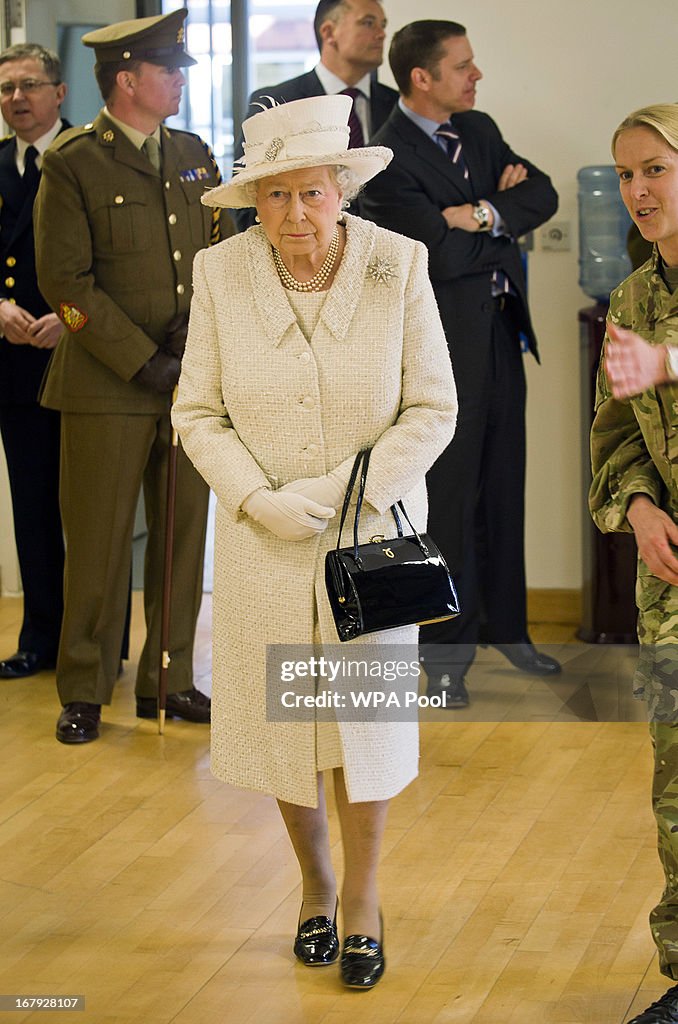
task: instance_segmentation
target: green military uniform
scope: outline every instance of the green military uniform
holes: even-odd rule
[[[653,576],[639,558],[636,592],[640,656],[634,682],[634,694],[647,701],[655,754],[653,805],[658,827],[660,856],[665,872],[665,890],[660,903],[652,912],[650,921],[663,973],[678,980],[678,588]],[[613,399],[601,359],[591,440],[593,476],[589,502],[594,521],[603,532],[632,530],[625,515],[633,494],[644,493],[678,523],[678,384],[664,384],[625,401]],[[656,247],[650,260],[628,277],[611,295],[609,317],[613,323],[632,330],[652,344],[678,344],[678,289],[671,291],[661,275]]]
[[[42,404],[62,412],[61,505],[66,538],[65,609],[56,678],[62,702],[109,703],[117,675],[130,569],[132,531],[139,490],[143,484],[149,532],[145,571],[147,636],[137,675],[137,696],[148,697],[157,694],[168,454],[170,443],[170,395],[152,390],[133,378],[166,340],[168,325],[175,314],[189,312],[193,258],[198,250],[220,239],[220,222],[199,201],[205,187],[219,183],[219,173],[207,146],[194,134],[161,128],[162,163],[159,171],[103,111],[92,124],[64,132],[45,156],[35,214],[40,289],[65,324],[44,385]],[[208,489],[179,448],[168,693],[182,692],[192,687],[192,656],[195,626],[200,603]],[[180,66],[194,62],[184,53],[175,29],[170,41],[150,39],[159,49],[136,53],[131,46],[124,55]],[[109,35],[124,46],[136,26],[149,27],[141,41],[147,46],[157,19],[143,19]],[[113,48],[109,59],[122,59]],[[109,57],[97,49],[98,60]]]

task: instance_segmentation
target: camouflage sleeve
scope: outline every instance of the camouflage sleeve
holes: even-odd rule
[[[612,397],[601,357],[596,389],[596,410],[591,432],[591,458],[593,478],[589,493],[589,509],[596,524],[602,532],[633,532],[625,515],[631,498],[638,493],[646,494],[660,507],[662,482],[645,442],[630,401],[620,401]]]

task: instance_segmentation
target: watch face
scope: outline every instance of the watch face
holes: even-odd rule
[[[473,207],[472,214],[479,225],[480,229],[486,229],[489,225],[489,211],[484,207],[478,204]]]

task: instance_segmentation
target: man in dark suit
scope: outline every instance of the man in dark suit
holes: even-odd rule
[[[460,412],[455,439],[428,474],[430,502],[429,528],[456,575],[462,612],[457,619],[421,628],[421,656],[427,673],[429,695],[445,694],[447,707],[463,707],[469,702],[464,680],[479,642],[496,646],[519,670],[549,676],[561,671],[557,661],[535,650],[528,637],[524,556],[525,388],[521,334],[535,358],[539,357],[526,299],[526,285],[517,238],[545,222],[557,209],[557,196],[548,177],[509,148],[489,115],[474,111],[476,84],[481,77],[464,27],[453,22],[428,20],[410,23],[394,35],[388,57],[401,94],[398,104],[371,142],[394,150],[392,164],[368,184],[361,203],[363,215],[390,229],[424,241],[429,250],[430,274],[448,341],[459,394]]]
[[[59,505],[59,412],[39,407],[38,390],[51,353],[61,333],[61,324],[39,292],[36,275],[32,216],[44,151],[66,124],[60,117],[60,107],[66,94],[58,56],[38,44],[16,44],[0,53],[0,107],[5,120],[15,133],[0,141],[0,259],[3,271],[0,284],[0,424],[10,483],[16,543],[24,595],[23,619],[16,653],[0,662],[0,678],[14,679],[29,676],[55,665],[63,607],[62,595],[64,550]]]
[[[366,144],[385,121],[398,99],[397,91],[378,82],[374,74],[383,61],[383,47],[387,22],[382,5],[376,0],[319,0],[314,17],[314,30],[320,54],[320,61],[313,70],[282,83],[257,90],[250,95],[248,116],[252,116],[264,106],[270,105],[270,98],[278,103],[327,94],[332,95],[350,90],[355,105],[349,123],[351,129],[350,147],[354,148]],[[240,231],[254,224],[254,210],[248,209],[231,212]],[[242,156],[242,134],[235,146],[236,160]],[[360,198],[351,206],[351,212],[360,213]]]

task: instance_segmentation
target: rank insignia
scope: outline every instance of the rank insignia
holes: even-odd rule
[[[206,167],[195,167],[197,168],[186,169],[179,172],[180,181],[185,182],[197,182],[209,179],[209,173]]]
[[[59,315],[62,321],[68,329],[73,333],[80,331],[88,321],[88,316],[76,306],[71,304],[61,303]]]
[[[102,137],[103,141],[107,142],[112,142],[115,137],[115,133],[109,129],[103,132]]]
[[[177,32],[177,37],[176,42],[179,44],[183,44],[184,40],[184,28],[182,25]]]

